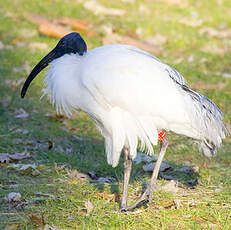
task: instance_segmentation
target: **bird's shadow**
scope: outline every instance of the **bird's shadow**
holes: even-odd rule
[[[167,181],[174,180],[178,186],[179,184],[181,188],[190,189],[195,189],[197,185],[202,185],[199,178],[200,177],[199,172],[195,172],[192,166],[178,165],[172,162],[168,161],[167,163],[170,167],[169,169],[163,172],[159,172],[158,179],[158,184],[165,184],[169,182]],[[130,180],[130,184],[136,183],[137,181],[141,182],[141,187],[137,189],[137,197],[143,193],[147,186],[150,180],[151,176],[151,172],[145,172],[142,167],[146,163],[140,163],[136,165],[133,162],[133,167]],[[122,174],[115,180],[111,183],[107,183],[110,187],[110,192],[115,195],[115,203],[116,201],[120,207],[121,203],[121,196],[122,192],[119,185],[123,183],[123,176]],[[92,184],[101,192],[105,191],[105,183],[97,183],[97,181],[92,181]],[[143,201],[135,208],[144,207],[144,208],[148,207],[148,201]],[[114,175],[109,174],[108,177],[114,177]],[[161,189],[161,185],[157,188],[158,190]],[[124,169],[120,164],[119,168]],[[122,164],[122,158],[120,163]]]
[[[111,168],[107,163],[105,153],[101,150],[104,148],[104,144],[102,140],[98,140],[84,139],[79,140],[78,148],[81,150],[75,155],[79,159],[75,164],[72,157],[72,167],[80,171],[80,172],[87,173],[92,170],[96,172],[97,176],[96,178],[91,178],[90,182],[98,191],[102,192],[110,187],[110,193],[115,195],[115,201],[120,204],[120,199],[122,192],[119,185],[123,184],[123,153],[121,156],[119,165],[115,168]],[[166,170],[159,173],[158,180],[158,184],[164,184],[165,181],[173,180],[182,185],[183,188],[188,189],[194,189],[198,184],[202,185],[199,179],[199,173],[193,171],[193,167],[187,166],[170,161],[163,161],[171,167]],[[131,172],[130,184],[141,184],[137,194],[143,192],[149,182],[151,176],[151,172],[145,172],[143,169],[144,162],[137,164],[133,162],[132,173]],[[111,178],[113,179],[109,182],[104,183],[100,183],[96,180],[100,177]],[[92,156],[92,151],[95,151],[96,149],[99,150],[97,155]],[[147,205],[144,201],[141,205]],[[87,167],[86,167],[82,164],[87,164]]]

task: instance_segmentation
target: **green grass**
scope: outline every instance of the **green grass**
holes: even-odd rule
[[[90,119],[82,112],[70,118],[56,116],[55,112],[47,99],[39,100],[42,87],[42,79],[38,77],[31,86],[25,99],[21,101],[20,94],[22,83],[14,85],[19,81],[26,78],[28,69],[21,66],[29,65],[29,71],[48,51],[42,50],[33,51],[28,48],[30,43],[35,42],[46,43],[51,49],[57,43],[57,39],[48,37],[36,32],[39,28],[27,18],[29,13],[41,14],[50,18],[69,17],[88,20],[92,25],[92,30],[99,35],[89,38],[83,34],[89,47],[93,48],[102,45],[103,33],[100,28],[105,24],[111,24],[117,33],[124,35],[139,28],[143,28],[143,35],[138,39],[143,40],[158,33],[167,37],[167,42],[162,46],[164,53],[158,57],[181,72],[189,84],[199,88],[199,92],[203,93],[219,105],[225,116],[224,122],[231,124],[231,79],[222,77],[220,73],[231,73],[230,60],[231,44],[228,38],[222,39],[199,34],[199,30],[204,27],[212,27],[223,30],[230,28],[231,24],[230,12],[231,4],[229,0],[218,1],[214,0],[199,1],[189,0],[181,0],[188,6],[166,3],[178,1],[145,1],[137,0],[132,4],[121,1],[103,0],[98,1],[106,7],[113,7],[126,10],[126,15],[122,17],[108,16],[97,16],[85,9],[80,1],[71,1],[51,0],[47,1],[7,0],[0,0],[0,39],[5,46],[0,52],[0,153],[9,153],[29,151],[33,154],[32,158],[21,161],[23,163],[35,163],[43,169],[38,177],[22,175],[15,171],[7,169],[5,164],[0,167],[0,229],[37,229],[36,221],[32,221],[30,217],[34,215],[40,219],[44,218],[45,223],[64,229],[225,229],[231,229],[231,150],[231,138],[226,139],[216,158],[208,159],[202,155],[190,140],[170,134],[171,142],[166,155],[165,160],[174,167],[191,166],[197,165],[200,169],[199,174],[189,177],[183,174],[170,174],[179,181],[180,191],[174,195],[166,192],[156,192],[154,198],[154,204],[148,207],[142,206],[133,213],[123,214],[118,212],[118,203],[111,194],[121,192],[123,173],[122,158],[118,167],[113,169],[106,162],[103,139]],[[21,192],[23,199],[30,200],[36,197],[35,192],[54,194],[55,198],[31,205],[22,209],[11,208],[4,198],[9,192]],[[91,181],[76,180],[67,175],[75,169],[83,173],[94,171],[100,176],[116,178],[112,185],[99,186]],[[150,175],[142,173],[142,165],[134,165],[129,191],[129,199],[132,203],[137,197],[136,192],[137,187],[141,188],[144,181],[148,180]],[[202,50],[208,44],[227,49],[223,56]],[[24,108],[30,114],[28,119],[15,119],[15,109]],[[182,17],[193,21],[193,17],[202,20],[202,24],[194,27],[186,25],[181,22]],[[186,180],[198,177],[203,184],[191,189],[186,186]],[[89,213],[86,212],[85,202],[89,200],[95,208]],[[171,207],[171,203],[176,199],[181,199],[181,206],[177,209]],[[16,131],[17,129],[28,130],[28,135]],[[53,148],[47,149],[48,141],[53,142]],[[72,135],[80,136],[82,140],[77,141]],[[194,58],[192,62],[187,61],[191,54]],[[17,189],[9,186],[14,184],[18,184]],[[5,107],[6,99],[11,102]],[[160,184],[167,183],[161,178]],[[222,83],[222,88],[215,87]],[[177,62],[180,57],[182,61]]]

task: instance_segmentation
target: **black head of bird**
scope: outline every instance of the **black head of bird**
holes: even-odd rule
[[[28,88],[30,84],[33,80],[44,68],[48,66],[49,63],[58,58],[66,54],[74,53],[78,53],[81,57],[87,50],[87,46],[85,42],[81,36],[76,32],[72,32],[61,39],[53,50],[46,55],[34,68],[28,77],[21,91],[21,96],[23,99],[25,95]]]

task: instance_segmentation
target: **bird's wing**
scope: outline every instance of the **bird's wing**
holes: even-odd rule
[[[136,48],[130,49],[146,56],[154,59],[159,62],[168,73],[169,76],[178,87],[182,91],[186,93],[192,100],[185,103],[190,102],[190,107],[194,107],[194,109],[190,116],[190,120],[194,122],[199,127],[199,131],[203,132],[204,140],[199,145],[199,149],[203,150],[204,154],[209,157],[216,155],[217,147],[220,146],[221,141],[225,136],[229,135],[229,132],[223,124],[222,121],[224,117],[222,112],[210,99],[203,95],[194,91],[188,87],[182,75],[177,71],[173,68],[165,64],[161,63],[161,61],[153,56],[143,51],[139,51],[138,52]],[[199,120],[201,123],[199,126]],[[187,109],[190,111],[190,108]],[[198,116],[200,117],[198,120]]]
[[[210,99],[203,95],[194,91],[188,87],[182,75],[177,71],[173,68],[165,64],[161,63],[161,61],[153,56],[145,52],[141,52],[139,53],[145,55],[148,57],[153,58],[159,62],[168,73],[169,76],[174,82],[178,87],[179,89],[184,91],[187,95],[189,95],[192,100],[192,104],[196,105],[195,108],[198,108],[197,112],[203,121],[206,127],[213,122],[213,126],[211,127],[215,127],[219,130],[220,134],[219,135],[223,138],[225,137],[224,136],[229,134],[227,130],[223,124],[222,123],[224,116],[222,112]],[[211,141],[207,142],[206,138],[205,138],[201,145],[205,153],[205,155],[210,156],[216,154],[216,147],[215,149],[216,144],[214,145]],[[135,47],[134,51],[137,52]],[[193,121],[193,116],[191,118]],[[208,149],[209,151],[205,150]]]
[[[128,48],[134,52],[137,52],[150,58],[152,58],[156,61],[158,61],[160,65],[162,65],[165,70],[166,71],[167,71],[169,76],[177,85],[191,96],[193,100],[194,100],[198,101],[201,105],[203,107],[209,112],[215,116],[215,117],[219,117],[219,119],[223,119],[223,114],[219,108],[209,99],[203,95],[194,91],[188,87],[182,75],[176,70],[172,67],[171,67],[166,64],[162,63],[159,59],[152,55],[135,47],[130,46],[132,47]]]

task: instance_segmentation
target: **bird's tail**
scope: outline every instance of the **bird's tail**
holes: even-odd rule
[[[191,112],[190,114],[192,122],[192,127],[196,128],[199,134],[198,136],[200,140],[199,149],[203,151],[205,155],[210,157],[216,155],[217,149],[221,146],[222,141],[229,133],[223,123],[223,118],[224,118],[223,114],[219,108],[210,100],[206,97],[196,92],[185,86],[184,89],[190,97],[191,101],[193,102],[193,106],[191,106]]]

